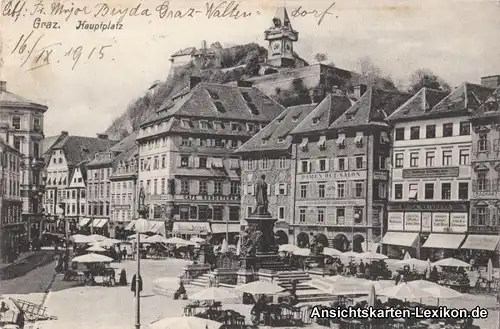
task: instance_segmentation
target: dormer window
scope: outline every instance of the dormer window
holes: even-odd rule
[[[190,120],[184,119],[182,119],[181,122],[181,127],[184,128],[188,129],[191,128]]]
[[[265,124],[261,124],[260,126],[260,130],[264,129],[266,125]]]
[[[215,129],[222,130],[225,128],[224,124],[221,122],[218,121],[214,122],[214,125]]]
[[[284,143],[285,139],[285,137],[284,136],[280,136],[279,138],[278,136],[278,143]]]
[[[263,144],[261,145],[266,145],[268,141],[268,139],[267,138],[263,138],[261,143]]]
[[[241,130],[240,124],[236,123],[231,123],[231,131],[236,132]]]
[[[252,124],[248,123],[247,126],[247,131],[251,133],[253,133],[255,128],[256,127]]]
[[[487,112],[491,112],[498,111],[499,107],[497,101],[493,100],[491,100],[486,103],[486,110]]]
[[[301,144],[298,146],[304,151],[306,151],[308,146],[308,138],[303,138]]]
[[[278,118],[277,121],[279,123],[283,122],[284,118],[286,117],[286,113],[281,114]]]
[[[255,115],[258,115],[259,113],[256,106],[253,101],[248,92],[241,92],[241,94],[247,105],[251,113]]]
[[[206,89],[210,96],[213,100],[219,100],[220,98],[218,94],[216,94],[218,93],[214,91],[209,89]]]
[[[339,148],[341,148],[345,147],[345,136],[344,134],[340,134],[337,139],[336,143]]]
[[[302,113],[301,111],[300,113],[298,113],[292,117],[292,121],[295,122],[297,122],[299,119]]]
[[[209,129],[210,127],[209,122],[204,120],[200,121],[199,122],[200,129]]]
[[[216,101],[215,103],[214,101],[214,104],[218,112],[225,113],[226,111],[225,107],[224,107],[220,101]]]
[[[312,125],[317,125],[319,122],[319,118],[318,117],[314,117],[312,120]]]
[[[320,136],[320,138],[317,145],[318,145],[319,149],[322,150],[326,149],[326,136]]]
[[[363,144],[363,137],[362,133],[358,133],[356,136],[354,141],[357,147],[361,147]]]

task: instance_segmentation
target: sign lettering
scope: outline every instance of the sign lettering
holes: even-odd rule
[[[450,227],[453,233],[454,232],[465,232],[467,231],[468,223],[468,214],[466,213],[451,213],[450,216]]]
[[[391,231],[399,231],[403,230],[403,213],[401,212],[393,212],[388,214],[388,230]]]
[[[298,181],[334,181],[366,179],[366,171],[347,171],[345,172],[324,173],[304,174],[298,175],[297,178]]]
[[[407,231],[420,231],[421,225],[421,213],[415,212],[408,212],[406,213],[405,214],[405,221],[404,230]]]
[[[397,211],[425,211],[448,212],[468,212],[468,208],[466,204],[457,202],[458,203],[429,203],[421,202],[423,203],[401,202],[393,202],[388,204],[388,210]]]
[[[428,212],[423,212],[421,213],[421,217],[422,225],[421,223],[422,228],[422,232],[431,232],[432,230],[432,213]]]
[[[239,201],[239,196],[235,195],[184,195],[182,196],[176,196],[175,199],[178,200],[184,200],[203,201]]]
[[[407,169],[403,169],[402,176],[403,174],[403,178],[426,178],[449,177],[459,177],[459,167],[448,167],[446,168],[429,168]]]
[[[433,213],[432,216],[432,231],[435,232],[446,232],[449,227],[449,213]]]
[[[473,198],[485,198],[500,199],[500,192],[486,192],[482,191],[480,192],[473,192]]]
[[[388,180],[388,174],[389,173],[380,171],[377,171],[373,172],[373,179],[378,180]]]

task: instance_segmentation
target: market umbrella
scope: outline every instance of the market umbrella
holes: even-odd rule
[[[433,297],[431,293],[428,292],[423,289],[403,283],[383,290],[379,292],[379,296],[380,295],[401,300],[426,298]]]
[[[226,288],[215,287],[211,287],[206,289],[189,296],[189,300],[194,300],[207,301],[205,300],[221,301],[229,299],[235,299],[240,297],[233,292],[233,291]]]
[[[160,235],[154,235],[145,239],[144,242],[151,243],[166,243],[167,239],[164,237]]]
[[[488,260],[487,271],[487,280],[488,282],[492,282],[493,280],[493,267],[492,260],[490,259]]]
[[[291,252],[295,255],[298,256],[300,256],[306,257],[310,256],[311,250],[307,248],[299,248]]]
[[[367,281],[365,284],[369,287],[373,286],[374,287],[376,292],[381,291],[390,287],[392,287],[395,285],[393,280],[380,280],[376,281]]]
[[[343,253],[342,252],[342,256],[352,258],[358,257],[361,254],[353,251],[348,251]]]
[[[223,239],[222,245],[221,248],[221,253],[227,253],[229,249],[228,243],[226,239]]]
[[[87,251],[96,252],[104,252],[107,250],[102,247],[98,245],[94,245],[86,249]]]
[[[151,323],[148,327],[150,329],[219,329],[222,325],[221,323],[210,320],[197,317],[183,317],[167,317],[157,321]]]
[[[102,241],[107,239],[103,236],[98,234],[91,234],[93,235],[89,235],[91,236],[89,237],[91,241],[96,242]]]
[[[282,252],[286,252],[291,253],[296,250],[301,249],[297,246],[292,244],[282,244],[284,245],[279,245],[279,251]]]
[[[337,276],[315,279],[310,280],[307,284],[324,292],[334,295],[348,295],[363,294],[367,294],[369,290],[369,286],[367,284],[369,281],[362,279],[337,275]]]
[[[462,293],[459,292],[450,288],[437,284],[435,286],[421,289],[429,293],[435,298],[440,299],[444,299],[459,298],[463,296]]]
[[[284,289],[280,286],[276,284],[270,282],[262,281],[256,281],[249,283],[245,284],[235,287],[236,290],[243,292],[251,294],[275,294],[284,291]]]
[[[458,259],[452,258],[444,258],[446,259],[442,259],[433,263],[434,266],[457,267],[470,267],[470,264],[467,263]]]
[[[205,239],[198,237],[191,237],[190,241],[192,242],[199,243],[205,243],[206,241]]]
[[[73,235],[69,238],[75,243],[88,243],[92,241],[90,237],[86,235],[78,234],[74,234],[76,235]]]
[[[325,247],[323,251],[323,254],[329,256],[335,257],[337,256],[341,256],[342,254],[342,252],[338,250],[333,248]]]
[[[105,243],[110,244],[118,244],[122,243],[122,241],[117,239],[111,238],[106,238],[104,241]]]
[[[403,260],[407,260],[412,258],[410,254],[409,254],[407,250],[403,258]]]
[[[94,253],[89,253],[89,254],[78,256],[72,259],[73,262],[84,263],[108,263],[113,261],[113,259],[112,258]]]
[[[371,285],[368,296],[367,302],[369,307],[375,307],[375,303],[376,299],[375,289],[374,285]]]
[[[387,259],[389,258],[385,255],[379,253],[369,252],[365,252],[355,256],[355,257],[363,259],[378,260],[382,260]]]
[[[402,267],[406,265],[407,265],[411,267],[415,267],[417,268],[424,269],[427,267],[428,263],[428,262],[424,260],[420,260],[416,258],[411,258],[407,259],[404,259],[400,261],[399,260],[396,264]]]
[[[438,286],[440,285],[431,281],[425,280],[415,280],[413,281],[407,282],[407,284],[413,287],[421,289],[433,288],[434,287]]]
[[[167,244],[185,245],[189,245],[190,243],[190,242],[181,238],[175,237],[173,237],[166,239],[166,241]]]

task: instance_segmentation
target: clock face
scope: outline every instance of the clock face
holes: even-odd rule
[[[274,41],[271,45],[272,50],[275,51],[275,52],[280,50],[281,46],[280,41]]]
[[[289,42],[288,41],[285,45],[286,52],[287,51],[291,51],[292,47],[291,43]]]

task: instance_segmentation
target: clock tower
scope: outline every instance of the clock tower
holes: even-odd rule
[[[265,31],[265,39],[269,42],[267,63],[272,66],[277,67],[285,67],[289,68],[295,66],[295,61],[293,49],[293,43],[298,40],[298,32],[292,28],[287,11],[285,7],[279,7],[276,12],[273,18],[273,26]]]

